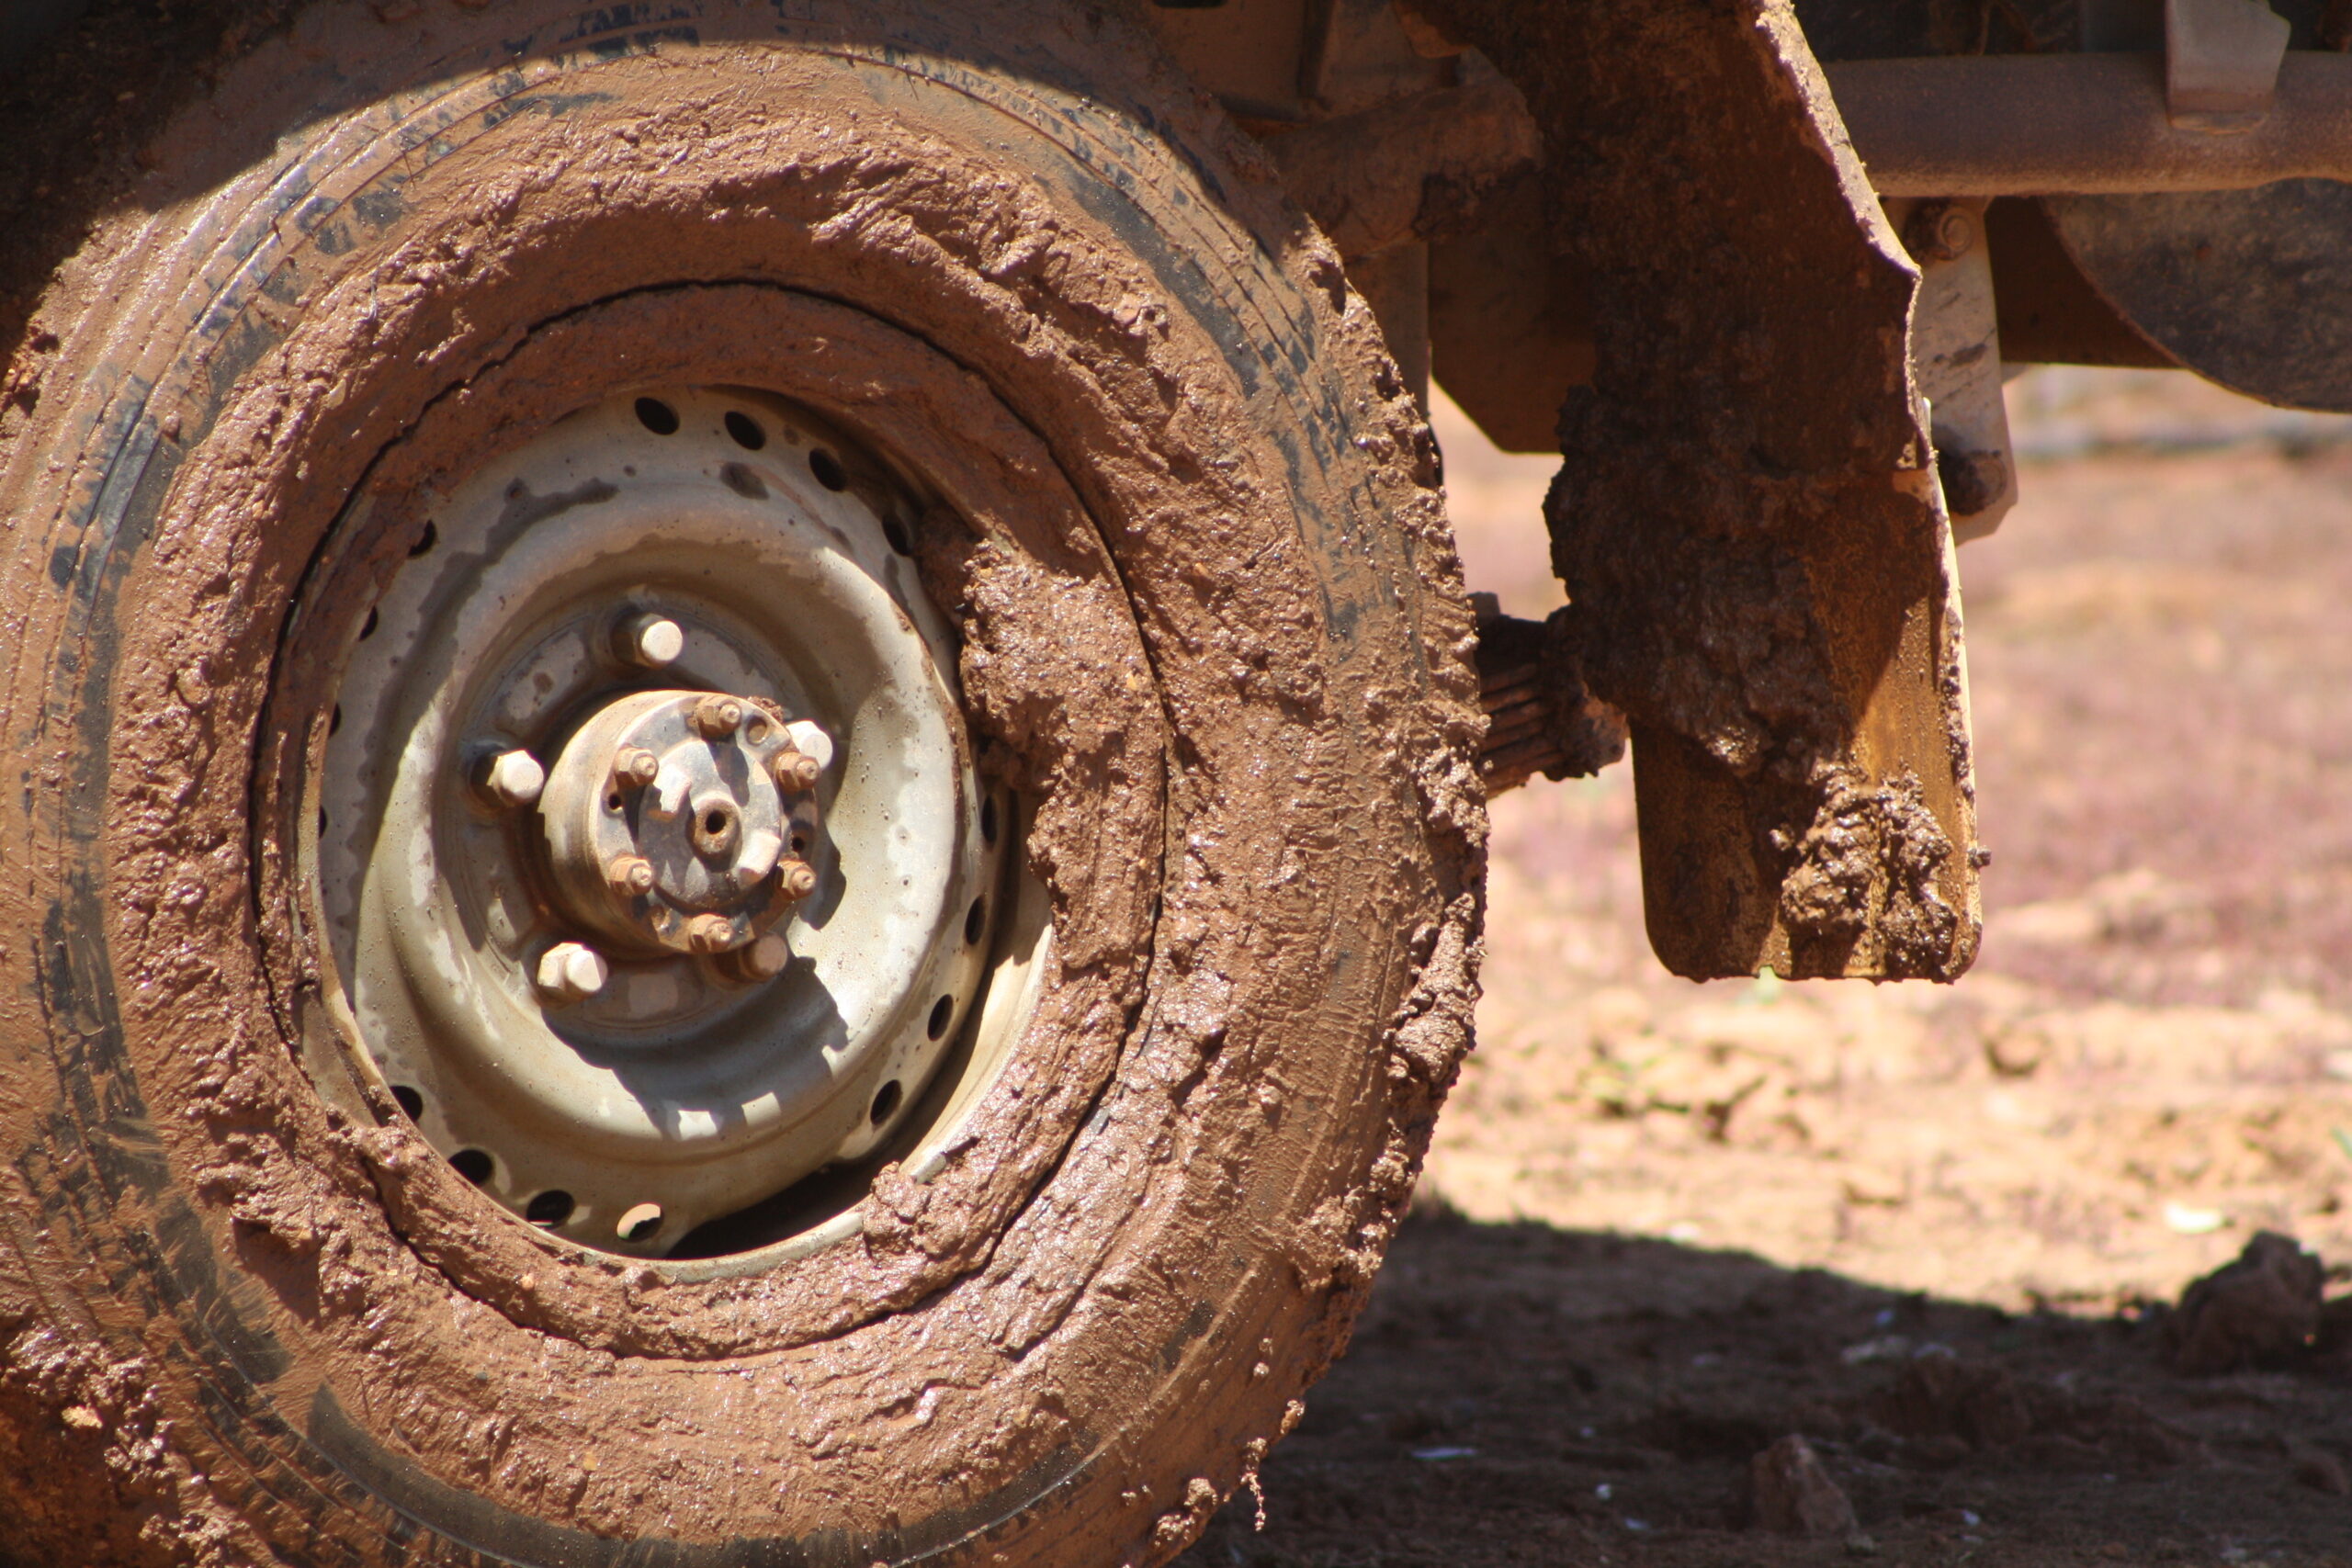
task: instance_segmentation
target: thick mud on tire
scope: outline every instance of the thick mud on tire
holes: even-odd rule
[[[6,1018],[0,1045],[0,1542],[40,1562],[1107,1563],[1164,1559],[1256,1465],[1349,1331],[1466,1040],[1483,837],[1468,615],[1436,491],[1434,449],[1330,251],[1279,197],[1261,161],[1114,16],[1048,4],[508,5],[488,7],[320,6],[151,139],[144,182],[57,274],[12,361],[1,478],[9,653],[0,710],[18,784],[0,802]],[[740,389],[828,422],[922,499],[903,545],[960,647],[961,706],[982,776],[1023,800],[1024,858],[1051,919],[1012,1040],[933,1156],[879,1164],[825,1229],[689,1262],[596,1248],[522,1222],[445,1160],[377,1077],[320,937],[312,818],[344,664],[444,500],[577,412],[658,387]]]

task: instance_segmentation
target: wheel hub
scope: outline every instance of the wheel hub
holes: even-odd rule
[[[583,931],[629,954],[731,953],[755,947],[786,913],[816,889],[816,873],[804,858],[820,828],[815,787],[833,752],[831,739],[812,720],[791,721],[756,698],[694,691],[659,690],[626,694],[606,703],[571,735],[550,769],[537,804],[555,900],[562,913]],[[760,955],[757,969],[772,975],[788,960],[788,948],[771,947]]]

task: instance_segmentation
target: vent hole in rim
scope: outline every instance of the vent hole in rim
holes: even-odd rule
[[[877,1127],[887,1122],[899,1107],[904,1094],[899,1080],[893,1079],[885,1083],[876,1094],[870,1109],[870,1122]]]
[[[992,796],[983,800],[980,812],[980,831],[985,843],[992,847],[997,843],[1000,829],[997,803]]]
[[[978,942],[985,928],[986,908],[985,897],[973,899],[967,912],[964,926],[964,936],[967,945],[973,945]]]
[[[927,1026],[928,1036],[933,1040],[938,1040],[945,1034],[954,1014],[954,999],[952,996],[943,995],[938,998],[931,1011]]]
[[[616,1235],[624,1242],[639,1243],[650,1239],[662,1227],[664,1213],[657,1203],[641,1202],[625,1212],[616,1225]]]
[[[408,551],[410,558],[419,558],[431,551],[437,542],[437,527],[432,521],[428,520],[424,525],[416,541]]]
[[[449,1164],[460,1175],[478,1187],[487,1184],[494,1172],[494,1161],[487,1152],[481,1149],[469,1147],[458,1150],[449,1156]]]
[[[758,451],[767,444],[767,436],[763,428],[749,415],[738,411],[729,411],[724,417],[725,429],[735,443],[746,450]]]
[[[391,1096],[406,1116],[413,1121],[420,1120],[424,1108],[424,1098],[418,1089],[407,1085],[393,1085],[390,1089]]]
[[[576,1205],[571,1194],[561,1190],[549,1190],[535,1195],[526,1206],[526,1216],[532,1224],[546,1227],[560,1226],[571,1219]]]
[[[379,622],[379,614],[377,608],[371,607],[358,634],[358,640],[365,640],[372,637],[378,628]]]
[[[912,552],[910,544],[903,525],[894,515],[883,519],[882,527],[887,541],[894,551],[902,556],[911,556]]]
[[[666,436],[675,434],[680,429],[680,419],[675,410],[666,402],[654,397],[639,397],[633,405],[637,417],[647,429],[656,434]]]
[[[812,474],[827,490],[842,491],[848,488],[849,477],[839,458],[831,451],[823,448],[814,448],[810,453],[808,460]]]

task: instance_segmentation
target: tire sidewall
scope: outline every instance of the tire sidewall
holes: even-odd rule
[[[38,581],[10,704],[17,751],[50,769],[8,825],[28,853],[20,1015],[7,1040],[32,1090],[9,1116],[17,1149],[47,1152],[25,1201],[88,1250],[88,1272],[42,1261],[153,1363],[181,1500],[283,1553],[332,1539],[368,1553],[413,1527],[514,1561],[584,1561],[660,1516],[713,1562],[763,1549],[859,1562],[1013,1545],[1031,1562],[1172,1551],[1261,1454],[1346,1332],[1465,1037],[1478,820],[1463,658],[1468,629],[1419,429],[1330,254],[1275,197],[1219,120],[1164,77],[1138,38],[1062,7],[1005,5],[941,22],[848,6],[774,12],[711,5],[662,25],[568,35],[553,6],[448,12],[401,48],[360,7],[325,7],[223,84],[211,142],[277,148],[217,184],[191,159],[183,200],[79,265],[78,394],[41,419],[6,480],[13,515],[49,519],[17,547],[18,581]],[[1039,1158],[998,1187],[988,1225],[940,1241],[952,1196],[878,1182],[865,1242],[776,1268],[820,1295],[877,1307],[813,1323],[758,1298],[768,1279],[690,1283],[542,1247],[447,1182],[412,1135],[314,1085],[333,1066],[302,1002],[307,958],[266,892],[300,877],[254,805],[306,761],[264,712],[290,613],[354,494],[427,498],[445,471],[416,433],[470,397],[490,453],[652,367],[616,364],[605,387],[528,385],[533,347],[591,302],[719,284],[810,292],[877,318],[982,384],[1036,447],[1007,457],[1002,509],[1047,494],[1090,529],[989,535],[938,569],[984,664],[1043,657],[976,622],[1043,581],[1117,585],[1133,625],[1090,702],[1055,716],[1001,669],[966,671],[1012,694],[983,716],[1066,828],[1045,838],[1068,1005],[1053,1028],[1100,1047],[1026,1082]],[[1087,864],[1079,808],[1111,770],[1145,795]],[[919,1262],[878,1298],[838,1270],[889,1252]],[[492,1238],[472,1253],[419,1234],[447,1222]],[[968,180],[934,197],[912,152]],[[288,107],[340,73],[330,112]],[[646,1328],[718,1314],[727,1336]],[[782,1484],[718,1485],[747,1460]]]

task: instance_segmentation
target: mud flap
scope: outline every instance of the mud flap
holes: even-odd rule
[[[1551,217],[1589,278],[1598,357],[1593,384],[1572,392],[1558,427],[1566,463],[1547,505],[1555,567],[1568,590],[1582,668],[1595,694],[1624,709],[1631,724],[1648,931],[1668,967],[1694,980],[1773,970],[1785,976],[1956,977],[1974,957],[1981,926],[1961,615],[1949,527],[1906,345],[1917,276],[1854,159],[1824,79],[1784,0],[1421,0],[1517,80],[1545,131]]]

